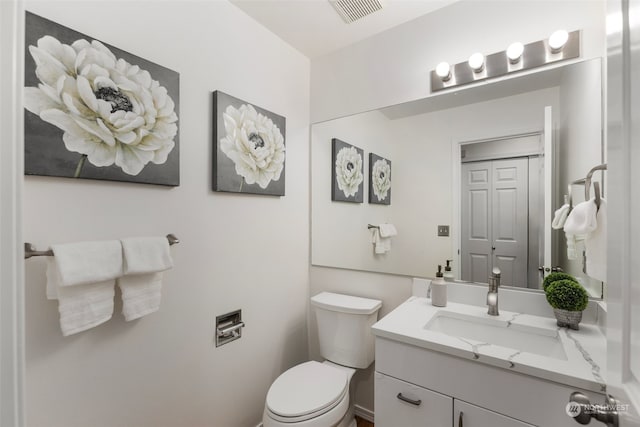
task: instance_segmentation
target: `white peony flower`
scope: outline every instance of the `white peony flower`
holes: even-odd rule
[[[371,175],[371,179],[373,191],[378,200],[382,201],[386,199],[389,190],[391,186],[391,171],[390,164],[384,159],[378,159],[373,166]]]
[[[337,152],[335,167],[336,177],[339,189],[343,191],[345,197],[356,196],[360,184],[363,180],[362,167],[362,157],[355,147],[344,147]]]
[[[138,175],[147,163],[164,164],[175,145],[173,139],[177,133],[175,106],[166,89],[150,76],[149,72],[116,57],[108,48],[98,41],[77,40],[70,45],[63,44],[52,36],[44,36],[38,40],[37,46],[28,46],[36,65],[36,74],[41,83],[36,87],[25,87],[25,108],[64,131],[63,140],[67,150],[83,154],[93,165],[101,167],[117,164],[128,175]]]
[[[226,136],[220,140],[220,148],[223,153],[234,162],[236,173],[244,178],[245,182],[249,184],[257,183],[262,189],[266,189],[270,182],[279,180],[284,166],[285,154],[284,138],[278,127],[267,116],[258,113],[250,104],[242,104],[238,110],[229,104],[223,115]]]

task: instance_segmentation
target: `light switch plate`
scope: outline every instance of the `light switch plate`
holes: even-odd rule
[[[449,236],[449,226],[447,225],[438,225],[438,236]]]

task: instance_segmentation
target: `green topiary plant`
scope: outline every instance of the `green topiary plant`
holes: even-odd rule
[[[558,309],[570,311],[583,311],[586,307],[588,303],[588,295],[585,289],[579,284],[571,280],[565,279],[552,282],[546,289],[546,296],[547,300],[552,307]]]
[[[576,283],[578,283],[575,277],[566,273],[560,272],[552,272],[544,278],[542,286],[544,291],[546,292],[548,286],[552,283],[559,280],[570,280]]]

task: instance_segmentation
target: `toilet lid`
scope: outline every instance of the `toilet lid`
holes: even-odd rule
[[[343,396],[348,384],[347,373],[339,369],[315,361],[311,361],[296,366],[286,371],[277,378],[268,391],[266,402],[268,409],[274,414],[285,417],[297,417],[321,411],[335,406]]]

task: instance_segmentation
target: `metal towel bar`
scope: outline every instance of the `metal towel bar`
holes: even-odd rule
[[[35,256],[55,256],[52,250],[41,251],[37,251],[31,243],[25,242],[24,247],[25,254],[24,259],[28,259]],[[176,244],[180,242],[176,236],[172,234],[168,234],[166,237],[170,245]]]

